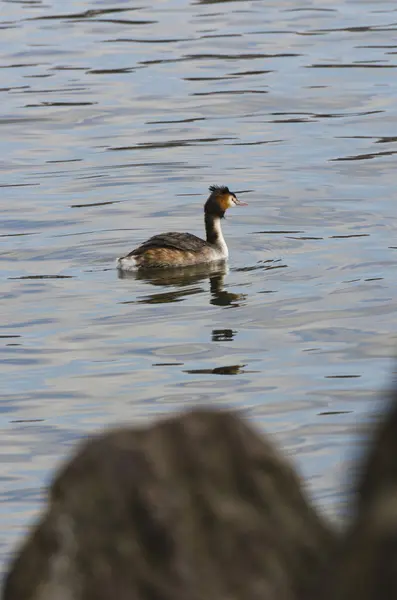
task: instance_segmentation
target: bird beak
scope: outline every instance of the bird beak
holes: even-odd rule
[[[234,201],[236,205],[241,206],[247,206],[248,204],[249,203],[243,202],[241,201],[236,198],[235,197]]]

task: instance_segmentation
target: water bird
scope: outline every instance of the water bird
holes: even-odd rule
[[[230,191],[227,186],[213,185],[209,187],[210,194],[204,206],[204,216],[206,235],[206,241],[190,233],[170,232],[156,235],[152,237],[126,255],[117,259],[117,265],[118,269],[126,271],[151,268],[182,267],[210,263],[214,261],[225,261],[228,257],[228,249],[221,228],[221,220],[225,215],[226,210],[234,206],[241,206],[247,204],[237,199],[236,194]]]

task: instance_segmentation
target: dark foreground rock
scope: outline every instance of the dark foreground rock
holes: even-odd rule
[[[3,600],[304,600],[315,597],[321,577],[335,552],[336,536],[308,502],[299,478],[289,463],[270,443],[232,413],[200,410],[169,418],[146,429],[121,429],[102,435],[83,444],[75,456],[58,473],[51,487],[46,512],[11,564],[4,586]]]
[[[353,507],[353,517],[342,544],[325,585],[326,593],[323,600],[393,600],[397,598],[397,390],[384,417],[376,428],[369,449],[358,467],[358,482]]]

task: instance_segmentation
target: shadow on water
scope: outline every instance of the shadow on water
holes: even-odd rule
[[[123,279],[130,279],[139,280],[154,286],[169,287],[176,287],[177,289],[147,295],[136,300],[123,302],[123,304],[137,303],[150,304],[157,304],[179,302],[192,295],[205,292],[201,286],[193,285],[209,279],[210,287],[210,304],[218,306],[240,306],[246,295],[230,292],[224,289],[224,280],[229,271],[227,263],[216,263],[214,264],[196,265],[189,267],[144,270],[127,272],[118,269],[118,278]]]
[[[227,375],[233,375],[242,374],[246,372],[244,369],[245,364],[240,365],[239,363],[234,365],[230,365],[218,367],[210,369],[211,368],[205,369],[191,369],[183,371],[189,374],[204,374]]]

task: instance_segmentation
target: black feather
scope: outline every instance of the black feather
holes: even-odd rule
[[[198,252],[207,246],[207,242],[190,233],[168,232],[169,233],[159,234],[152,237],[128,254],[127,256],[140,256],[146,251],[153,248],[166,248],[187,251]]]
[[[220,194],[229,194],[231,193],[228,187],[226,186],[211,185],[209,188],[209,191],[217,195]]]

